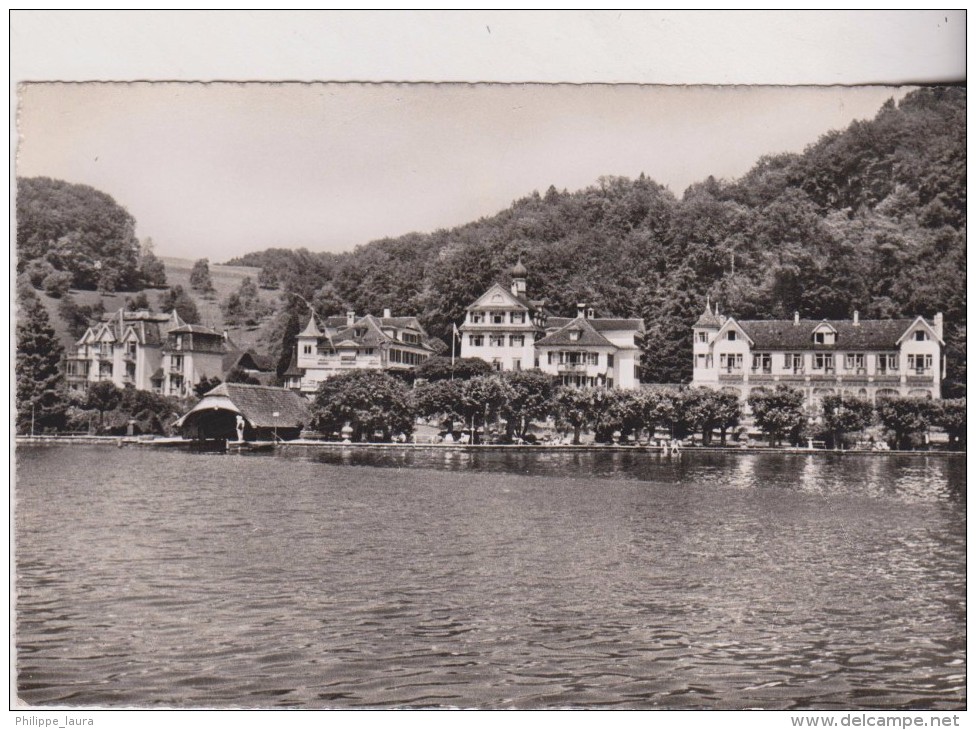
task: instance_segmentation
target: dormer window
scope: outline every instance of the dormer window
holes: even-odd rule
[[[818,332],[814,334],[814,342],[817,344],[825,344],[825,337],[826,333],[822,332]]]
[[[580,338],[580,332],[578,331],[572,331],[569,333],[569,337],[571,341],[578,341]]]
[[[730,329],[727,333],[727,340],[730,341],[736,341],[737,339],[737,335],[736,331]]]
[[[914,341],[928,341],[928,335],[924,330],[919,330],[914,333]]]

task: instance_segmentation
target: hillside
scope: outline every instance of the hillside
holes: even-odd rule
[[[314,301],[323,315],[346,310],[378,312],[383,308],[418,314],[433,335],[448,339],[452,323],[462,320],[464,308],[493,281],[507,283],[509,267],[520,257],[528,269],[530,295],[545,298],[553,314],[572,315],[577,302],[590,302],[601,315],[642,316],[648,325],[643,380],[651,382],[689,382],[691,375],[691,327],[709,295],[726,313],[749,318],[802,316],[812,318],[875,317],[945,314],[948,367],[946,396],[965,394],[966,290],[966,88],[924,88],[883,106],[875,118],[823,136],[802,153],[765,156],[742,178],[730,181],[709,178],[692,186],[679,198],[643,174],[638,179],[602,178],[594,186],[572,193],[551,186],[544,194],[534,193],[493,216],[451,229],[375,241],[342,255],[271,249],[228,262],[264,266],[266,276]]]
[[[238,289],[242,280],[246,277],[256,278],[259,270],[252,267],[220,265],[211,264],[210,268],[211,278],[216,294],[208,299],[195,292],[191,292],[199,310],[201,323],[220,331],[225,329],[219,304],[229,293]],[[124,305],[127,300],[144,291],[155,310],[159,312],[159,301],[166,289],[140,289],[126,292],[100,293],[96,291],[72,289],[69,294],[80,306],[93,305],[100,301],[107,312],[115,311]],[[59,301],[40,290],[34,291],[47,310],[52,324],[59,339],[67,349],[74,344],[75,339],[69,334],[67,325],[58,312]],[[180,285],[187,291],[191,291],[189,281],[193,261],[188,259],[161,257],[165,267],[168,286]],[[258,346],[259,328],[228,328],[228,332],[235,343],[244,348]],[[277,303],[277,293],[262,290],[260,298]]]

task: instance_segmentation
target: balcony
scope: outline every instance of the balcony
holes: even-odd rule
[[[557,372],[562,373],[583,373],[587,372],[589,365],[582,363],[559,363],[557,366]]]
[[[719,382],[741,382],[743,379],[743,369],[730,369],[726,368],[720,370],[718,374]]]

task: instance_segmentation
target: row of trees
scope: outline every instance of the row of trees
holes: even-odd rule
[[[653,437],[659,430],[678,440],[698,433],[704,444],[712,443],[716,430],[724,446],[730,433],[740,434],[744,414],[736,394],[701,388],[618,390],[560,386],[555,378],[537,370],[483,374],[421,382],[411,388],[401,379],[380,371],[356,371],[330,378],[321,385],[315,399],[313,428],[330,435],[350,426],[354,440],[388,440],[398,433],[411,434],[417,417],[427,419],[450,431],[486,432],[504,425],[504,438],[510,442],[527,439],[532,423],[553,419],[558,429],[570,434],[577,445],[583,432],[593,432],[596,442],[627,441]],[[772,444],[805,444],[807,439],[825,439],[838,448],[877,422],[888,431],[892,445],[905,449],[914,445],[913,438],[934,426],[945,429],[954,445],[965,443],[965,399],[940,401],[911,398],[885,398],[875,407],[865,400],[832,396],[824,398],[816,418],[805,406],[802,392],[781,386],[773,391],[754,394],[748,399],[755,423]]]
[[[885,431],[890,445],[901,450],[917,446],[931,427],[941,428],[947,433],[952,447],[961,448],[965,445],[966,399],[933,400],[911,397],[892,397],[879,399],[876,405],[865,399],[838,395],[824,396],[818,413],[812,414],[804,405],[804,397],[800,391],[780,385],[775,390],[750,395],[749,402],[755,424],[767,437],[771,446],[787,442],[798,446],[807,439],[824,440],[831,448],[842,448],[856,442],[871,426],[880,425]]]

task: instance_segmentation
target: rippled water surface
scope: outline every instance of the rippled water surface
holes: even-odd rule
[[[128,706],[299,707],[956,708],[965,707],[965,460],[957,457],[686,453],[676,460],[640,453],[564,453],[409,451],[287,452],[283,455],[208,455],[142,448],[19,446],[16,490],[17,660],[19,697],[29,704]]]

